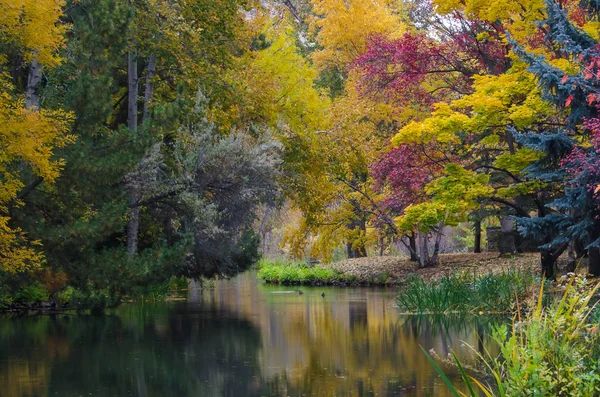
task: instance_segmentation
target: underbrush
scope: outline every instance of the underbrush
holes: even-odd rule
[[[591,397],[600,395],[600,338],[599,325],[600,315],[596,309],[598,284],[581,277],[573,276],[564,284],[553,287],[564,291],[561,296],[556,297],[547,305],[543,304],[544,286],[542,282],[535,307],[531,308],[523,318],[516,316],[511,326],[501,325],[493,328],[492,337],[501,349],[498,357],[493,357],[489,354],[478,355],[489,371],[487,379],[477,378],[468,375],[454,354],[452,358],[468,388],[468,396],[476,397],[482,393],[489,397],[496,396],[564,396]],[[430,355],[426,352],[428,357],[455,397],[465,395],[457,390]]]
[[[493,274],[479,275],[467,273],[461,273],[445,276],[436,281],[426,283],[420,276],[409,277],[405,286],[400,292],[397,298],[397,303],[401,310],[411,313],[431,313],[470,312],[505,313],[514,311],[516,302],[524,300],[532,286],[536,285],[537,280],[533,273],[516,270],[509,270],[499,274]]]
[[[258,264],[258,278],[268,283],[289,285],[294,284],[328,284],[349,283],[357,281],[354,276],[341,274],[329,267],[317,266],[311,266],[303,262],[272,261],[262,260]]]

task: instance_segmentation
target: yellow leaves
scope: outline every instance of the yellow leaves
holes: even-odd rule
[[[22,272],[39,266],[44,260],[43,256],[35,247],[40,242],[27,242],[21,230],[9,228],[8,223],[10,218],[5,216],[0,216],[0,269],[12,273]]]
[[[467,115],[454,111],[447,103],[439,103],[434,105],[435,110],[432,113],[430,117],[422,121],[415,121],[411,122],[401,129],[392,139],[392,144],[395,145],[417,143],[426,143],[434,141],[443,144],[459,143],[459,139],[456,135],[457,132],[465,130],[470,120]]]
[[[368,37],[375,35],[383,35],[391,38],[398,37],[405,31],[405,27],[384,1],[370,0],[312,0],[315,13],[320,15],[311,21],[311,29],[317,33],[317,41],[324,48],[314,53],[314,60],[317,66],[321,69],[336,67],[344,68],[365,50]]]
[[[488,185],[489,175],[467,170],[458,164],[450,163],[446,167],[443,175],[427,185],[425,191],[431,198],[423,203],[409,206],[405,211],[403,215],[397,218],[398,228],[405,232],[417,230],[422,232],[426,232],[440,224],[455,226],[459,223],[466,220],[468,213],[478,207],[480,199],[491,196],[494,189]]]
[[[457,11],[463,12],[469,17],[484,20],[493,23],[500,21],[517,40],[532,37],[538,31],[538,27],[535,22],[544,19],[544,8],[545,4],[544,0],[496,0],[492,1],[486,0],[434,0],[433,2],[436,7],[436,11],[442,14],[450,14]]]
[[[66,26],[59,26],[59,19],[62,14],[62,8],[65,0],[0,0],[0,34],[3,42],[11,44],[21,51],[26,61],[31,61],[34,57],[42,64],[49,67],[56,66],[60,60],[56,52],[64,45],[63,34]]]
[[[44,110],[32,112],[26,110],[22,100],[14,100],[6,93],[1,93],[0,98],[0,153],[0,172],[8,172],[8,165],[17,159],[24,162],[31,167],[34,173],[51,183],[56,178],[62,164],[60,160],[51,160],[53,148],[63,147],[74,140],[73,136],[65,134],[72,116],[62,111],[52,111]]]
[[[33,172],[47,182],[52,183],[57,176],[63,164],[62,160],[52,159],[53,149],[71,143],[74,138],[66,133],[71,119],[70,115],[60,111],[50,111],[44,110],[33,112],[25,110],[23,101],[14,99],[4,91],[0,96],[0,173],[2,177],[0,181],[0,209],[5,212],[9,203],[15,200],[23,184],[20,179],[20,174],[14,166],[15,162],[19,161],[31,168]],[[25,237],[21,230],[8,227],[8,217],[0,217],[0,268],[10,272],[22,271],[33,266],[40,264],[42,256],[34,249],[25,243]],[[10,86],[7,81],[0,79],[4,84],[5,88]]]
[[[525,71],[522,64],[517,64],[506,73],[499,75],[486,75],[474,76],[473,93],[450,103],[439,103],[435,105],[435,109],[431,116],[421,121],[413,121],[402,128],[392,140],[393,144],[398,145],[404,143],[425,143],[434,141],[443,144],[452,144],[459,141],[458,132],[480,134],[499,129],[503,131],[509,124],[519,128],[526,128],[552,114],[551,107],[542,98],[533,75]]]
[[[325,127],[326,116],[330,103],[329,99],[314,88],[314,82],[317,77],[317,72],[298,52],[295,41],[289,27],[285,25],[273,25],[267,27],[265,34],[267,41],[271,43],[266,49],[254,52],[241,59],[238,67],[234,69],[228,77],[232,84],[239,86],[242,96],[239,100],[243,105],[237,109],[241,112],[232,116],[242,123],[259,120],[273,127],[282,121],[295,131],[312,130],[317,130]]]
[[[0,211],[7,214],[9,205],[19,204],[18,193],[23,186],[20,170],[26,166],[36,175],[50,184],[55,180],[63,164],[62,160],[52,158],[54,149],[72,142],[74,138],[66,133],[72,116],[64,112],[44,110],[34,111],[26,110],[24,100],[14,95],[9,76],[0,73]],[[4,43],[10,45],[12,50],[17,50],[28,62],[34,59],[48,67],[56,66],[59,62],[57,51],[63,44],[64,26],[58,26],[63,0],[0,0],[0,37]],[[40,265],[44,260],[43,255],[36,248],[40,242],[27,240],[23,231],[18,228],[11,228],[9,224],[10,218],[3,215],[0,218],[0,269],[13,273],[28,270]],[[7,57],[0,53],[0,61],[6,63]]]
[[[494,164],[496,167],[504,169],[515,175],[519,175],[525,168],[531,165],[542,157],[542,154],[534,150],[526,147],[522,147],[517,149],[514,154],[506,153],[498,155]]]
[[[596,41],[600,41],[600,21],[590,21],[586,23],[585,23],[582,29]]]
[[[549,59],[548,62],[551,65],[561,70],[566,74],[575,75],[580,72],[580,65],[567,59],[563,58],[555,58],[553,59]]]

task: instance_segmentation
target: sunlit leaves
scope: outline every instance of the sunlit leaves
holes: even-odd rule
[[[35,58],[42,64],[48,66],[56,66],[60,61],[57,52],[63,45],[64,41],[63,35],[66,26],[59,24],[59,19],[62,14],[62,8],[65,2],[64,0],[0,0],[0,36],[3,42],[9,44],[22,53],[26,61],[30,61]]]
[[[467,170],[457,164],[451,163],[446,166],[443,175],[430,183],[425,188],[425,192],[430,196],[429,200],[419,204],[409,206],[405,211],[404,215],[400,216],[397,220],[400,229],[404,231],[419,231],[426,232],[440,225],[456,226],[460,222],[465,221],[468,213],[479,206],[479,200],[490,196],[493,192],[493,188],[488,185],[489,175],[481,174]]]
[[[43,260],[43,256],[37,248],[38,242],[29,242],[21,229],[10,226],[9,205],[19,204],[18,193],[24,186],[22,179],[22,173],[26,167],[44,182],[51,183],[55,180],[63,164],[62,160],[53,158],[53,150],[72,142],[73,137],[66,133],[71,118],[66,112],[44,110],[34,111],[25,109],[24,94],[17,92],[8,75],[2,74],[0,78],[0,152],[0,219],[0,269],[10,272],[19,272],[39,265]],[[0,1],[0,31],[3,41],[21,53],[25,60],[30,61],[34,59],[47,66],[56,66],[60,61],[56,53],[63,43],[62,35],[64,28],[58,26],[58,19],[61,14],[62,1],[22,1]],[[0,54],[0,61],[7,62],[6,54]]]
[[[322,48],[315,53],[314,59],[319,68],[323,69],[337,66],[343,69],[365,50],[368,38],[375,35],[390,36],[398,36],[403,33],[404,27],[397,16],[393,14],[391,10],[384,1],[370,0],[313,0],[314,10],[317,15],[311,23],[312,28],[317,34],[317,41]]]

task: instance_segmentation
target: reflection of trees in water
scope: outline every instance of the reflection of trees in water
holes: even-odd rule
[[[383,309],[385,304],[380,296],[368,296],[362,300],[343,300],[331,303],[318,301],[313,303],[308,313],[305,305],[287,305],[285,317],[275,322],[283,326],[282,332],[286,341],[285,346],[302,345],[305,359],[289,363],[284,370],[274,376],[273,385],[279,390],[287,390],[288,395],[340,396],[389,395],[417,396],[422,395],[450,396],[446,386],[440,381],[420,348],[421,344],[426,349],[434,348],[444,356],[451,349],[458,351],[462,340],[471,344],[476,343],[483,331],[475,322],[467,323],[463,321],[452,324],[451,319],[445,324],[411,320],[402,322],[398,320],[398,316]],[[449,376],[459,377],[453,368],[449,368]],[[460,355],[473,356],[472,352],[465,349]],[[299,296],[285,299],[304,299]]]
[[[366,396],[376,394],[382,396],[450,396],[447,390],[418,346],[433,348],[442,356],[452,347],[462,355],[466,349],[459,349],[460,340],[475,346],[480,335],[488,333],[486,326],[463,319],[445,319],[441,321],[416,317],[400,318],[396,310],[390,306],[393,295],[367,289],[329,289],[324,300],[320,289],[306,290],[305,294],[274,294],[257,288],[253,277],[246,282],[222,283],[196,296],[196,303],[169,305],[127,305],[119,309],[118,315],[99,317],[41,317],[0,322],[0,380],[5,386],[0,394],[9,397],[58,395],[67,397],[90,394],[94,396],[302,396]],[[26,379],[28,384],[20,384],[14,379]]]
[[[495,353],[497,349],[496,343],[491,338],[490,334],[493,326],[507,321],[507,319],[502,317],[484,316],[479,317],[466,313],[461,314],[443,315],[414,315],[404,316],[399,319],[399,324],[409,332],[415,335],[424,336],[437,336],[442,342],[442,346],[448,347],[458,340],[469,343],[470,347],[480,354],[485,355],[486,351]],[[468,348],[466,349],[454,349],[454,351],[460,358],[472,359],[474,355],[472,350]],[[446,356],[450,351],[450,349],[443,349],[445,350],[436,352],[442,356]],[[461,335],[469,339],[460,340]]]
[[[8,326],[2,322],[0,337],[0,355],[3,359],[0,372],[3,387],[2,395],[8,397],[57,395],[63,396],[80,395],[109,396],[250,396],[258,394],[260,374],[257,361],[260,338],[258,331],[246,321],[208,312],[193,314],[176,313],[154,316],[147,311],[143,313],[129,313],[125,316],[39,318],[16,320]],[[27,381],[20,383],[18,377]],[[22,368],[25,362],[29,369]],[[6,327],[14,329],[5,332]]]

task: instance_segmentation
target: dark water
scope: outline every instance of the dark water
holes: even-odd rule
[[[291,289],[266,286],[255,281],[254,274],[249,273],[202,290],[190,290],[187,301],[156,304],[128,304],[107,316],[48,316],[13,319],[0,318],[0,397],[48,396],[236,396],[451,396],[418,346],[434,350],[443,357],[453,348],[467,361],[474,351],[461,346],[464,341],[475,348],[483,348],[478,337],[486,332],[486,327],[462,320],[451,324],[428,321],[417,317],[401,317],[393,306],[394,289],[301,288],[305,293],[279,293]]]

